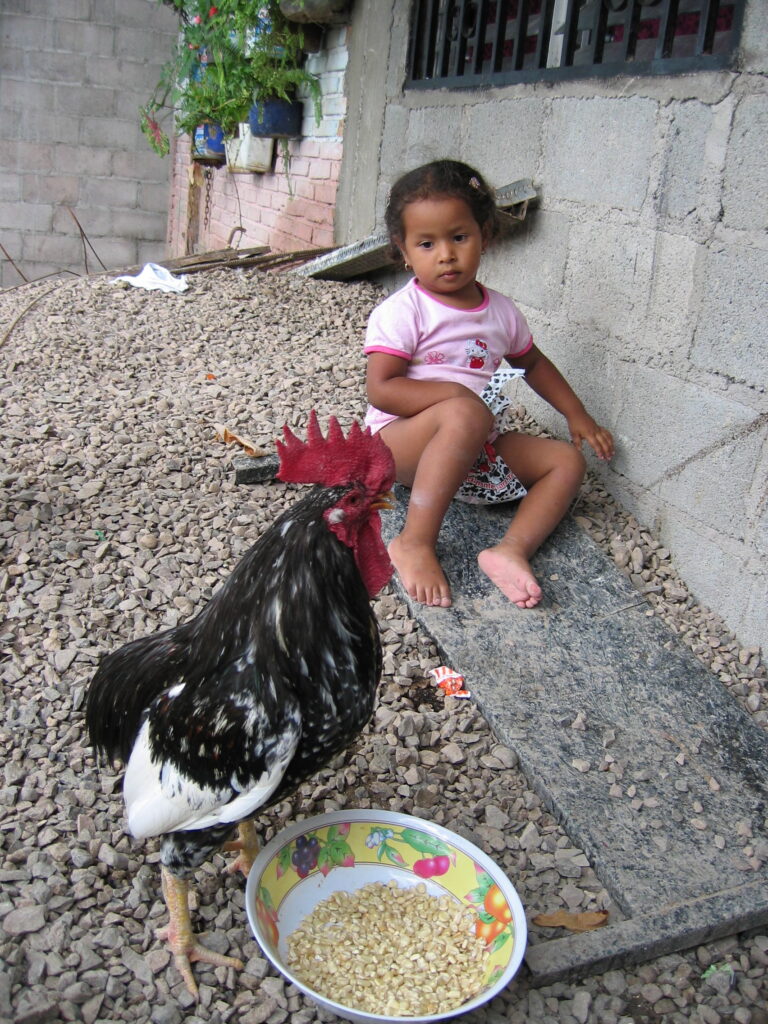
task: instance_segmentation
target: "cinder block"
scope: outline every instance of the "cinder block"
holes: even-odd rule
[[[138,196],[138,182],[127,179],[88,179],[83,182],[81,202],[84,206],[102,206],[115,210],[136,208]]]
[[[425,162],[450,156],[461,151],[461,107],[440,108],[426,107],[411,110],[407,126],[405,160],[401,161],[397,170],[398,175]]]
[[[114,5],[114,12],[112,20],[117,20],[121,26],[136,27],[143,29],[147,37],[166,36],[170,46],[178,36],[179,16],[166,5],[153,3],[126,3],[119,0]]]
[[[82,204],[78,204],[77,208],[73,210],[81,226],[91,241],[93,238],[110,236],[113,231],[113,215],[111,210],[105,207],[87,207]],[[79,237],[79,230],[69,211],[63,206],[54,207],[52,222],[52,229],[55,233]]]
[[[162,240],[165,236],[165,218],[155,213],[145,212],[137,209],[127,211],[121,210],[115,210],[113,215],[114,231],[116,236],[123,239],[142,240]]]
[[[135,122],[117,118],[101,117],[94,117],[82,122],[79,138],[80,143],[86,147],[103,148],[116,151],[133,149],[140,140],[145,144],[138,125],[138,118]]]
[[[60,169],[64,169],[69,173],[74,173],[88,177],[108,177],[112,172],[112,154],[109,150],[63,143],[58,143],[54,146],[49,148],[52,152],[53,166]],[[33,164],[29,161],[28,166]]]
[[[53,109],[57,112],[71,114],[76,112],[77,116],[86,120],[93,118],[111,118],[115,116],[116,94],[113,89],[94,86],[86,87],[61,83],[56,85]]]
[[[405,144],[408,131],[409,113],[407,109],[395,103],[386,104],[384,119],[384,128],[382,135],[380,161],[381,174],[390,180],[389,185],[398,176],[411,166],[410,159],[406,164],[406,148]],[[380,180],[379,187],[383,184]]]
[[[464,113],[466,129],[461,158],[478,169],[490,184],[498,188],[522,177],[535,178],[541,155],[543,126],[547,112],[544,99],[521,98],[492,102],[486,100],[467,106]]]
[[[672,497],[681,466],[710,447],[716,446],[755,420],[754,411],[719,394],[705,391],[701,386],[653,367],[624,363],[614,368],[619,375],[618,387],[624,398],[617,426],[619,444],[613,469],[634,481],[635,485],[660,491],[663,487],[669,501]],[[706,486],[731,488],[731,481],[707,479]],[[674,502],[683,508],[686,503],[682,500]]]
[[[39,60],[44,79],[50,82],[81,83],[86,80],[86,59],[83,55],[54,51],[47,51],[43,53],[36,51],[29,57]],[[5,65],[7,48],[3,47],[3,60]]]
[[[119,52],[115,47],[116,30],[113,26],[95,24],[84,21],[66,20],[57,18],[53,20],[54,30],[53,48],[77,54],[115,55]]]
[[[141,181],[139,187],[138,203],[141,209],[149,212],[153,212],[164,216],[167,214],[169,202],[169,186],[167,182],[156,184],[146,181]]]
[[[691,217],[698,221],[713,223],[719,218],[721,167],[712,167],[710,154],[724,153],[724,144],[727,137],[729,118],[718,117],[712,107],[692,100],[672,105],[673,126],[670,132],[663,173],[658,195],[658,208],[661,215],[681,220]]]
[[[102,261],[108,268],[117,270],[123,268],[138,265],[138,249],[135,242],[116,238],[98,238],[91,239]]]
[[[666,475],[657,490],[664,501],[686,510],[687,515],[736,540],[744,540],[745,526],[753,514],[754,485],[763,446],[768,436],[768,428],[752,410],[755,429],[734,440],[728,440],[731,431],[723,424],[723,443],[686,463],[677,471]],[[723,500],[723,488],[727,488],[728,500]],[[744,409],[745,414],[749,416],[750,410]]]
[[[145,49],[127,51],[126,56],[118,60],[111,60],[107,57],[93,57],[88,61],[89,73],[94,74],[94,69],[98,68],[98,80],[102,85],[114,88],[130,96],[135,94],[143,104],[150,96],[159,76],[159,69],[155,70],[150,62],[151,58]],[[155,56],[155,66],[167,60],[173,46],[169,44]]]
[[[481,265],[480,276],[483,282],[523,304],[547,311],[558,309],[561,305],[571,226],[569,217],[563,214],[542,209],[530,214],[522,226],[517,228],[509,239],[491,245]]]
[[[700,523],[688,517],[686,510],[682,506],[668,507],[664,511],[656,526],[661,540],[672,552],[675,566],[696,598],[704,605],[716,609],[745,642],[768,643],[764,604],[762,619],[756,623],[745,615],[745,610],[750,606],[750,594],[764,595],[766,590],[764,579],[749,570],[748,551],[741,545],[735,544],[717,532],[703,529]]]
[[[68,236],[51,233],[45,234],[29,233],[24,236],[22,254],[25,265],[29,263],[42,262],[50,263],[63,269],[78,266],[83,270],[83,245],[79,236]]]
[[[642,329],[647,307],[653,262],[654,236],[652,232],[627,224],[593,222],[573,224],[571,229],[565,302],[568,315],[581,324],[604,331],[619,339],[634,338]]]
[[[597,97],[589,99],[561,98],[553,100],[551,113],[545,124],[543,174],[544,190],[549,199],[558,198],[593,205],[639,211],[646,199],[654,143],[657,102],[640,97],[613,99]]]
[[[56,14],[58,18],[79,21],[87,21],[91,19],[92,13],[92,5],[90,0],[57,0],[56,7]],[[97,4],[97,11],[95,12],[98,17],[98,10],[99,4]]]
[[[142,266],[148,262],[153,262],[162,264],[170,258],[165,241],[149,241],[145,242],[139,241],[138,246],[138,255],[137,264]]]
[[[59,175],[53,174],[43,175],[27,174],[22,176],[22,197],[25,202],[76,205],[78,201],[80,181],[76,175]]]
[[[0,176],[0,203],[8,203],[20,201],[21,197],[22,184],[26,176],[15,173],[2,173]]]
[[[79,137],[80,121],[77,116],[59,113],[55,114],[46,110],[37,110],[33,116],[26,116],[19,121],[18,134],[19,139],[29,142],[41,142],[47,144],[66,143],[70,144]]]
[[[747,245],[724,245],[703,250],[700,279],[697,283],[700,298],[696,328],[690,359],[694,366],[764,390],[768,379],[768,347],[765,343],[765,324],[768,320],[768,252]]]
[[[661,356],[667,361],[678,360],[681,366],[687,362],[693,330],[695,299],[695,268],[700,249],[700,245],[684,235],[658,231],[655,239],[649,301],[646,318],[640,322],[637,334],[638,349]]]
[[[759,94],[743,97],[736,108],[723,184],[723,221],[726,226],[751,231],[764,231],[768,224],[768,167],[763,146],[756,144],[756,140],[768,138],[768,95]]]
[[[45,233],[50,232],[52,225],[52,209],[49,204],[15,203],[0,203],[0,230],[4,232],[9,229],[14,230]]]
[[[13,40],[14,45],[39,54],[43,51],[54,49],[54,29],[55,19],[49,16],[48,9],[40,16],[24,13],[16,13],[7,9],[4,1],[2,10],[3,22],[3,36]]]
[[[142,182],[167,182],[169,169],[169,160],[160,158],[146,144],[141,149],[127,150],[115,152],[112,161],[112,171],[116,176],[126,178],[135,178]]]
[[[37,143],[20,140],[13,144],[13,153],[6,166],[20,172],[31,170],[42,173],[62,166],[57,162],[56,147],[46,142]],[[4,155],[7,159],[11,155],[10,150],[7,146],[4,150]]]
[[[3,82],[2,103],[4,109],[21,112],[29,119],[38,112],[50,111],[53,107],[54,101],[54,87],[48,83],[35,81],[13,79],[4,77]]]

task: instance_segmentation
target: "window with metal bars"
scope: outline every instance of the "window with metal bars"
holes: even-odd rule
[[[407,86],[415,88],[446,87],[474,87],[551,79],[593,76],[667,74],[730,67],[735,58],[746,0],[415,0],[413,7]]]

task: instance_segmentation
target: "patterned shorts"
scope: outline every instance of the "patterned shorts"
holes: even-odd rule
[[[455,495],[456,500],[474,504],[493,504],[518,500],[527,494],[527,490],[494,449],[492,441],[488,440],[467,477]],[[511,369],[497,370],[480,395],[494,414],[494,427],[490,435],[493,439],[505,430],[505,420],[510,401],[503,392],[504,386],[512,379],[521,375],[522,371]]]

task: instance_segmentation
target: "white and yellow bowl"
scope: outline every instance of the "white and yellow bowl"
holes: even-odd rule
[[[246,889],[246,909],[253,933],[267,958],[292,983],[321,1006],[343,1018],[362,1024],[415,1024],[442,1020],[471,1011],[489,1001],[508,985],[520,967],[525,951],[527,932],[525,913],[515,888],[495,862],[473,844],[445,828],[413,816],[378,810],[347,810],[321,815],[295,823],[278,834],[259,854],[249,874]],[[447,1011],[424,1017],[391,1017],[369,1013],[337,1003],[308,987],[286,965],[288,937],[321,901],[337,891],[353,892],[373,882],[386,883],[394,880],[401,889],[423,882],[433,896],[449,895],[476,914],[476,934],[485,940],[489,954],[484,987],[471,999]],[[456,963],[450,969],[461,972],[461,964]]]

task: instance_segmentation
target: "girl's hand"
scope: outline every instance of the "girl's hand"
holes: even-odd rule
[[[611,432],[599,425],[587,412],[581,412],[568,417],[568,425],[572,442],[579,450],[584,440],[592,447],[599,459],[610,460],[614,454],[614,444]]]

